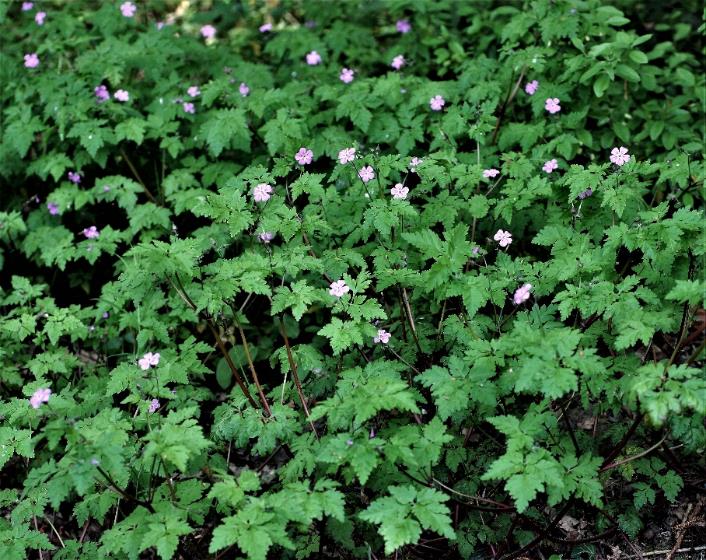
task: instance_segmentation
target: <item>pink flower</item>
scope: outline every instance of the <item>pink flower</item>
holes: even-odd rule
[[[262,33],[266,33],[271,31],[273,27],[272,23],[265,23],[259,27],[259,31]]]
[[[629,161],[631,157],[628,153],[628,149],[624,147],[618,148],[613,148],[611,152],[610,159],[611,162],[619,166],[621,166],[625,164]]]
[[[161,21],[157,21],[155,25],[157,29],[157,30],[161,30],[165,25],[165,23]]]
[[[411,25],[407,19],[401,19],[396,22],[396,28],[399,33],[405,34],[411,31]]]
[[[52,215],[56,215],[60,214],[60,212],[58,204],[52,202],[48,202],[46,206],[51,216]]]
[[[96,226],[90,226],[89,228],[85,228],[82,230],[82,234],[88,239],[95,239],[99,237],[99,232]]]
[[[120,10],[123,16],[130,18],[134,16],[136,12],[136,5],[129,1],[122,4],[121,3]]]
[[[391,67],[392,67],[396,70],[400,70],[405,64],[406,63],[405,59],[403,55],[398,55],[393,58],[393,59],[391,63]]]
[[[68,179],[72,182],[78,185],[81,181],[81,177],[79,173],[74,171],[70,171],[69,173],[68,171]]]
[[[244,97],[248,96],[250,92],[250,88],[245,83],[241,83],[239,87],[239,93]]]
[[[191,86],[187,89],[187,93],[191,98],[196,97],[200,95],[200,90],[198,86]]]
[[[42,11],[40,11],[36,13],[35,18],[35,22],[40,26],[42,26],[46,17],[46,12]]]
[[[32,10],[33,6],[33,2],[23,2],[22,7],[21,6],[22,11],[28,11]]]
[[[391,337],[391,334],[383,329],[378,329],[377,334],[373,339],[374,343],[379,344],[379,343],[386,344],[388,343]]]
[[[200,33],[204,38],[209,39],[213,38],[216,34],[216,28],[213,26],[209,24],[202,26],[200,30]]]
[[[361,180],[365,183],[370,181],[375,178],[375,174],[373,168],[370,166],[366,166],[360,169],[358,174]]]
[[[47,403],[52,393],[49,388],[40,388],[35,391],[30,399],[30,405],[35,409],[39,409],[42,403]]]
[[[435,95],[437,96],[432,97],[429,102],[430,106],[433,111],[438,111],[442,110],[442,109],[445,104],[445,102],[444,98],[440,95]]]
[[[345,280],[339,280],[330,284],[329,293],[333,296],[340,298],[341,297],[350,291],[350,287],[346,284]]]
[[[554,114],[561,111],[560,102],[559,98],[547,98],[545,102],[545,108],[550,114]]]
[[[265,231],[265,232],[260,233],[258,236],[259,241],[265,244],[269,244],[274,238],[275,237],[274,233]]]
[[[102,103],[110,99],[110,93],[105,85],[99,85],[94,88],[94,93],[98,103]]]
[[[160,353],[155,353],[147,352],[142,358],[138,360],[138,366],[143,370],[148,370],[152,366],[158,366],[160,359]]]
[[[416,171],[417,167],[423,163],[423,160],[417,157],[413,157],[410,162],[410,171],[414,173],[416,173]]]
[[[36,53],[24,54],[24,66],[28,68],[36,68],[40,62],[38,57]]]
[[[355,148],[346,148],[338,152],[338,159],[341,164],[345,164],[354,161],[356,152]]]
[[[160,407],[160,403],[158,399],[155,398],[151,400],[148,410],[149,413],[153,413],[157,411]],[[142,369],[146,369],[148,368],[144,368]]]
[[[539,84],[540,83],[536,80],[531,80],[533,81],[529,82],[525,85],[525,91],[529,96],[534,95],[538,88]]]
[[[300,165],[304,165],[311,164],[313,157],[313,152],[306,148],[302,147],[295,155],[295,159]]]
[[[405,187],[401,183],[397,183],[390,191],[394,199],[406,199],[409,192],[409,188]]]
[[[343,68],[340,74],[339,79],[343,82],[347,84],[352,82],[354,79],[354,73],[353,69]]]
[[[494,168],[489,168],[491,169],[487,169],[483,170],[483,177],[486,178],[493,178],[497,176],[500,172],[500,171]]]
[[[183,105],[183,109],[186,113],[193,114],[195,113],[195,107],[193,103],[189,102],[184,102]]]
[[[500,247],[505,247],[509,246],[512,242],[512,238],[510,232],[499,229],[494,236],[494,240],[499,242]]]
[[[254,200],[257,202],[265,202],[269,200],[273,191],[273,187],[268,184],[263,183],[256,185],[253,192]]]
[[[530,295],[530,291],[533,285],[527,283],[517,289],[513,297],[513,300],[516,305],[520,305],[529,299]]]
[[[559,167],[556,159],[552,159],[545,162],[542,169],[548,174],[550,174]]]
[[[321,63],[322,60],[321,57],[317,51],[310,51],[306,56],[306,63],[311,66],[317,65]]]
[[[119,101],[122,102],[127,102],[129,99],[129,95],[128,91],[122,89],[118,89],[114,94],[114,98]]]

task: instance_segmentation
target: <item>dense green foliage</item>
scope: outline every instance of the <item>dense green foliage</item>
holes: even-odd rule
[[[2,136],[0,147],[0,546],[6,560],[53,549],[53,559],[172,557],[286,558],[489,557],[540,547],[547,554],[575,551],[582,540],[637,539],[647,518],[697,484],[691,473],[704,469],[706,396],[697,312],[704,304],[703,118],[704,77],[698,4],[599,0],[282,2],[178,2],[151,0],[131,10],[110,2],[40,2],[24,12],[21,2],[0,3]],[[339,151],[355,147],[355,160],[340,163]],[[569,532],[563,518],[580,523],[581,533]]]

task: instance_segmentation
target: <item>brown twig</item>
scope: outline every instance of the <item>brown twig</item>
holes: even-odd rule
[[[153,203],[157,204],[157,201],[147,187],[129,158],[122,147],[120,149],[121,154],[128,165],[131,171],[141,186],[148,197]]]
[[[236,314],[234,314],[236,325],[240,335],[241,340],[247,361],[261,400],[264,409],[268,416],[272,416],[272,413],[255,369],[249,349],[249,346],[242,326]]]

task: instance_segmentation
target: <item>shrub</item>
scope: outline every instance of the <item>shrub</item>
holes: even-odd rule
[[[30,549],[51,550],[55,559],[160,557],[363,558],[399,553],[403,557],[519,554],[538,546],[549,555],[624,533],[632,540],[663,505],[693,487],[693,468],[704,468],[704,392],[698,310],[704,306],[703,119],[703,55],[694,44],[696,2],[675,9],[629,2],[542,0],[521,3],[445,1],[214,3],[154,2],[144,3],[39,3],[27,10],[20,2],[0,4],[2,109],[0,240],[0,388],[1,545],[7,559],[23,559]],[[570,518],[583,527],[578,537],[559,522]]]

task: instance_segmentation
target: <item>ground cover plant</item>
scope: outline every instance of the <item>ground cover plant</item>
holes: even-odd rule
[[[152,1],[146,2],[5,2],[0,5],[2,134],[0,154],[0,542],[3,559],[152,558],[619,558],[661,546],[669,553],[703,543],[705,455],[704,304],[703,12],[700,3],[614,0],[438,1]],[[659,544],[653,535],[666,527],[667,539]]]

